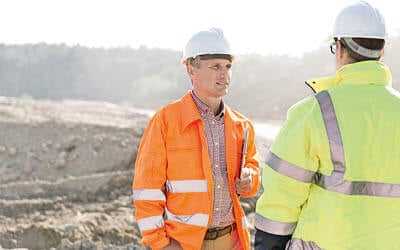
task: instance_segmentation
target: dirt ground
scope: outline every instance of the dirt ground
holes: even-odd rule
[[[134,211],[131,186],[133,175],[133,166],[141,136],[149,119],[148,112],[135,109],[129,106],[100,102],[66,101],[61,102],[24,100],[18,98],[0,97],[0,249],[145,249],[140,243],[140,234],[133,216]],[[243,200],[243,205],[250,219],[254,216],[255,199]],[[259,151],[264,156],[269,144],[265,139],[257,138]]]

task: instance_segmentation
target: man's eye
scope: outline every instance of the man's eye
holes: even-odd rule
[[[217,65],[215,65],[211,67],[211,69],[216,70],[220,69],[219,68],[219,66]]]

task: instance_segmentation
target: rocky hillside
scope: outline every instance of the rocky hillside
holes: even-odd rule
[[[25,100],[14,98],[0,97],[0,249],[24,248],[29,249],[144,249],[140,244],[140,234],[133,216],[134,209],[132,205],[131,186],[133,175],[133,165],[140,139],[149,118],[147,114],[131,107],[99,102],[67,101],[58,102]],[[251,218],[254,211],[255,199],[244,200],[243,205]],[[258,137],[258,147],[261,152],[265,152],[270,143]]]

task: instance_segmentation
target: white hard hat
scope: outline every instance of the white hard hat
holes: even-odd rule
[[[208,30],[200,31],[192,36],[187,43],[182,55],[181,63],[185,64],[187,58],[193,57],[193,58],[199,55],[214,54],[222,54],[234,56],[231,53],[231,48],[229,42],[225,38],[222,30],[218,28],[211,28]]]
[[[385,39],[387,35],[384,18],[378,10],[365,1],[360,1],[343,9],[338,15],[335,22],[332,37],[340,38],[344,37],[357,38],[366,38]]]

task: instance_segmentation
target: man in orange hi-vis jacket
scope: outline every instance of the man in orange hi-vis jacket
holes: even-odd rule
[[[225,38],[221,29],[213,28],[194,34],[188,42],[184,51],[182,61],[191,80],[193,88],[180,99],[163,107],[157,111],[150,121],[143,135],[136,159],[133,186],[134,204],[136,208],[135,216],[143,238],[142,243],[155,249],[250,249],[249,225],[239,201],[240,197],[250,197],[255,195],[259,188],[259,164],[254,139],[255,135],[253,125],[249,119],[227,106],[222,99],[227,93],[231,80],[231,69],[234,59],[228,42]]]

